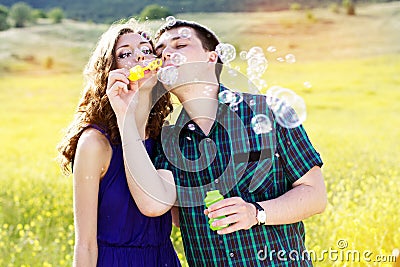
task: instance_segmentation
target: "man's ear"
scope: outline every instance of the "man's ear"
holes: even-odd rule
[[[209,62],[216,63],[217,63],[218,59],[218,54],[214,51],[210,51],[208,52],[209,54],[208,56]]]

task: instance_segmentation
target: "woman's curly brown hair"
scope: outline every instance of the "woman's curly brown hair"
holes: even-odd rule
[[[57,147],[59,154],[59,161],[64,172],[67,174],[71,172],[70,166],[74,159],[78,141],[84,129],[90,124],[95,124],[104,129],[110,138],[112,144],[119,144],[121,141],[116,116],[112,108],[106,93],[107,81],[109,72],[116,68],[115,49],[115,45],[121,35],[128,33],[140,33],[145,32],[135,20],[132,19],[127,22],[113,24],[100,38],[84,70],[85,84],[82,96],[77,108],[74,119],[67,129],[66,134]],[[159,81],[152,91],[152,108],[146,126],[146,135],[152,138],[157,138],[160,132],[166,118],[172,111],[173,107],[171,103],[170,94],[166,92]]]

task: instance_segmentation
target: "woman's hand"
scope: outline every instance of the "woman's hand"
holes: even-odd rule
[[[138,100],[138,81],[131,81],[127,78],[129,75],[129,70],[124,68],[112,70],[109,74],[106,93],[109,99],[111,105],[117,117],[123,118],[128,111],[132,111],[132,115],[136,108]]]

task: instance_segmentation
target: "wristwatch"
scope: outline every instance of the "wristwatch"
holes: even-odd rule
[[[267,223],[266,222],[266,218],[267,216],[265,211],[262,207],[262,206],[257,203],[257,202],[253,202],[250,204],[253,204],[256,208],[257,212],[256,213],[256,217],[258,224],[258,225]]]

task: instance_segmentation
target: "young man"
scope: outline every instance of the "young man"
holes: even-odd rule
[[[178,53],[186,58],[186,63],[177,67],[180,75],[174,83],[164,85],[182,102],[183,108],[175,124],[164,128],[161,138],[161,145],[155,160],[155,168],[172,170],[177,189],[181,231],[187,260],[190,266],[312,266],[304,244],[305,230],[301,221],[324,210],[327,202],[326,191],[321,170],[322,160],[311,144],[303,127],[288,129],[277,124],[271,111],[267,105],[265,96],[259,95],[243,94],[243,101],[237,104],[235,109],[230,109],[226,104],[218,102],[218,94],[229,90],[219,83],[220,61],[215,49],[219,42],[214,33],[203,26],[193,22],[179,20],[172,26],[166,26],[160,29],[156,37],[156,54],[162,57],[165,66],[174,65],[170,56]],[[272,120],[272,129],[270,133],[256,134],[251,127],[251,118],[258,113],[266,114]],[[203,201],[208,190],[219,189],[225,198],[206,209]],[[217,232],[210,229],[209,218],[226,217],[213,222],[214,227],[229,225]],[[190,30],[191,34],[182,37],[181,32],[183,28]]]

